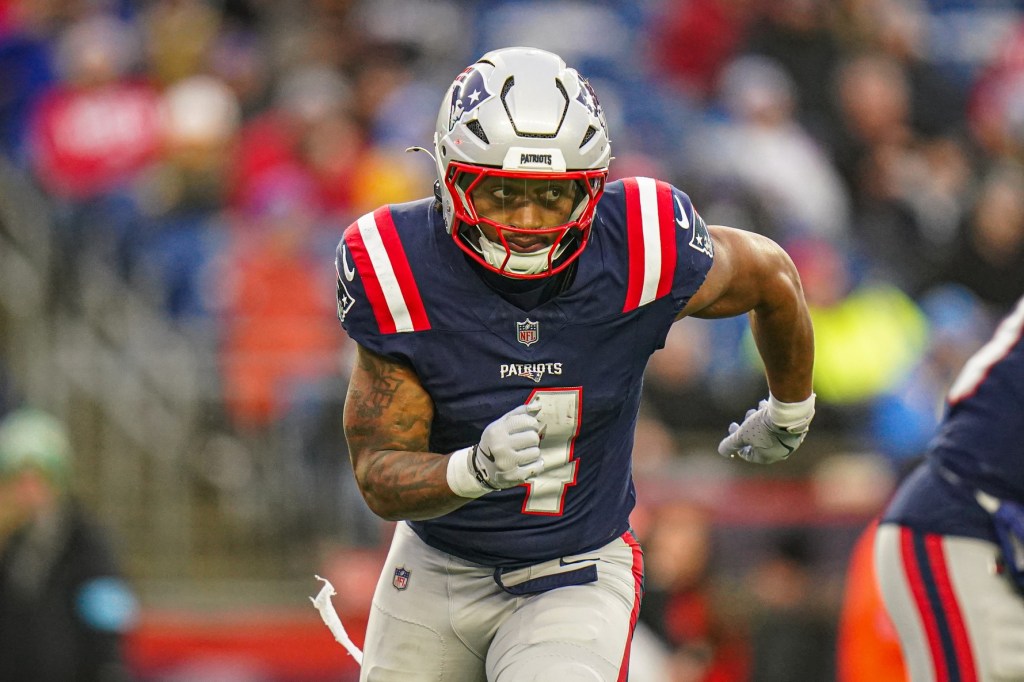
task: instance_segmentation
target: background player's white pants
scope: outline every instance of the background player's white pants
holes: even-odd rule
[[[361,682],[615,682],[625,679],[630,638],[638,612],[643,568],[640,548],[629,534],[592,553],[558,559],[503,575],[505,586],[594,564],[599,578],[591,583],[567,586],[528,596],[514,596],[502,590],[493,579],[494,569],[472,564],[427,546],[403,523],[399,523],[374,596],[364,647]],[[409,571],[404,590],[395,587],[396,569]],[[398,584],[404,584],[400,570]]]
[[[996,544],[973,538],[921,533],[890,523],[879,526],[875,542],[875,568],[886,608],[896,628],[912,682],[932,682],[938,680],[959,680],[963,682],[1024,681],[1024,600],[1014,589],[1009,579],[995,570],[999,550]]]

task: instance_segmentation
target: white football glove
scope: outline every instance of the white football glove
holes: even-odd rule
[[[475,498],[492,491],[514,487],[544,471],[544,463],[539,446],[543,430],[542,423],[535,417],[541,408],[539,402],[528,405],[520,405],[488,425],[483,431],[479,444],[453,453],[448,460],[447,477],[448,483],[453,492],[462,497]]]
[[[729,428],[729,436],[722,440],[718,448],[719,453],[726,457],[740,457],[753,463],[768,464],[783,460],[798,448],[805,438],[814,414],[815,395],[813,393],[809,398],[798,403],[781,403],[772,396],[760,402],[757,409],[748,410],[742,424],[732,423]]]

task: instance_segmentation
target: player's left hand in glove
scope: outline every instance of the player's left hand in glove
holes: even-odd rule
[[[729,435],[719,443],[718,452],[725,457],[740,457],[753,463],[768,464],[783,460],[798,448],[805,438],[814,414],[815,394],[798,403],[783,403],[770,396],[768,400],[762,400],[757,408],[748,411],[742,424],[732,423],[729,428]]]

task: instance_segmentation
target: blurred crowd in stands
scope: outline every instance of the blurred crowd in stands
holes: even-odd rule
[[[430,159],[405,148],[430,145],[441,93],[464,66],[488,49],[520,43],[555,50],[591,80],[608,116],[613,147],[612,178],[649,174],[685,189],[707,221],[765,233],[786,247],[800,270],[816,329],[819,412],[807,450],[817,441],[838,452],[870,453],[896,476],[921,450],[937,422],[943,395],[955,372],[1024,290],[1024,5],[1014,0],[180,0],[0,0],[0,151],[48,195],[55,217],[55,298],[74,287],[81,270],[99,262],[154,299],[167,316],[214,349],[225,422],[257,439],[272,429],[292,429],[295,456],[308,464],[308,484],[324,488],[302,500],[338,504],[334,531],[354,540],[373,536],[357,497],[337,494],[346,469],[339,420],[347,342],[334,314],[334,247],[347,224],[374,207],[429,195],[434,178]],[[690,433],[723,430],[765,391],[744,319],[679,323],[652,362],[637,451],[638,473],[672,465],[693,448]],[[704,612],[702,604],[651,597],[664,617],[652,626],[666,642],[685,642],[696,621],[705,629],[678,650],[679,667],[711,661],[707,642],[720,636],[713,622],[678,615]],[[799,538],[780,538],[754,585],[771,583],[768,601],[799,596],[808,554]],[[687,562],[654,560],[651,569],[652,594],[702,577],[662,577]],[[762,630],[777,638],[786,634],[768,621]],[[793,606],[767,603],[767,614]]]
[[[33,176],[56,206],[60,286],[74,286],[76,271],[99,258],[159,299],[168,315],[197,328],[221,349],[220,379],[232,421],[245,428],[265,428],[303,396],[305,387],[333,373],[340,339],[331,317],[332,247],[345,225],[368,209],[429,194],[433,178],[429,159],[404,149],[430,143],[440,92],[465,63],[492,46],[519,43],[555,48],[592,80],[609,115],[615,152],[613,177],[642,174],[668,179],[688,192],[708,221],[766,233],[789,249],[802,273],[819,340],[816,389],[824,406],[819,422],[898,460],[915,454],[935,421],[935,407],[950,373],[1024,287],[1024,35],[1015,3],[900,0],[716,0],[607,2],[379,1],[152,0],[0,1],[0,141],[4,153]],[[680,324],[651,377],[652,405],[675,431],[712,424],[763,389],[746,344],[743,320],[705,328]],[[680,398],[706,396],[680,415]]]

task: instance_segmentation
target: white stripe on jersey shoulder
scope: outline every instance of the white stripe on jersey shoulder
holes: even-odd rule
[[[643,306],[655,300],[659,286],[662,264],[662,254],[661,233],[657,200],[657,180],[646,177],[636,177],[639,194],[639,202],[641,215],[643,239],[644,271],[642,288],[638,306]]]
[[[372,264],[373,269],[398,332],[411,332],[415,330],[407,304],[398,281],[388,253],[384,245],[372,211],[360,217],[357,221],[358,229]]]
[[[1024,330],[1024,297],[1018,301],[1015,310],[1000,322],[991,338],[967,360],[947,394],[947,400],[951,405],[975,393],[980,385],[986,378],[990,369],[1008,355],[1014,345],[1020,341]]]

